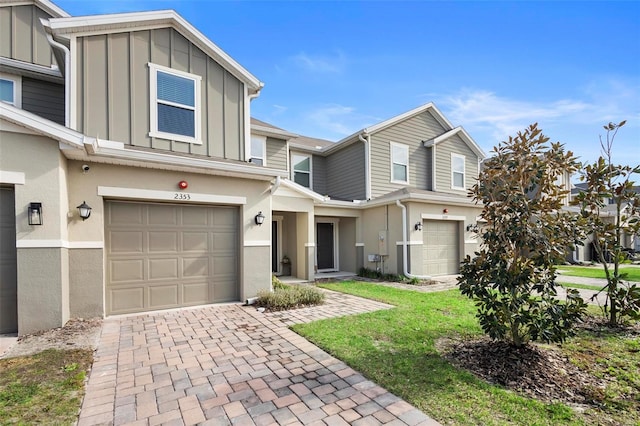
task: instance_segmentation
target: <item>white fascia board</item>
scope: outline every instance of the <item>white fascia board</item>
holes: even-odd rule
[[[173,166],[180,168],[184,167],[218,171],[232,173],[244,176],[248,178],[263,177],[274,178],[278,176],[283,176],[286,172],[282,170],[224,162],[212,160],[179,156],[165,153],[142,151],[131,149],[126,149],[124,143],[118,142],[86,138],[85,148],[90,157],[108,157],[114,159],[119,159],[125,161],[136,161],[144,163],[155,163]]]
[[[85,142],[85,136],[78,132],[26,111],[12,106],[5,103],[0,102],[0,118],[7,120],[7,121],[25,128],[39,134],[53,139],[65,144],[78,148],[83,147]]]
[[[486,154],[484,152],[480,147],[466,131],[463,127],[459,126],[425,142],[424,140],[423,145],[426,147],[431,147],[448,139],[452,137],[457,134],[460,134],[461,139],[465,142],[470,149],[482,160],[486,158]]]
[[[403,192],[388,198],[370,200],[363,204],[364,208],[390,204],[394,204],[396,200],[405,202],[409,202],[413,201],[432,204],[442,204],[469,207],[475,207],[482,208],[482,205],[474,203],[470,198],[466,198],[442,195],[438,194],[426,194],[406,192]]]
[[[69,17],[70,15],[65,11],[50,1],[46,0],[37,0],[27,1],[21,0],[23,1],[1,1],[2,7],[10,6],[35,5],[39,8],[46,12],[50,15],[54,17]]]
[[[288,140],[292,138],[299,137],[299,135],[282,130],[269,127],[251,124],[251,133],[253,134],[271,137],[277,138],[285,140]]]
[[[14,70],[19,73],[39,78],[45,77],[45,79],[57,82],[57,83],[64,82],[60,69],[56,67],[48,67],[41,65],[24,62],[9,58],[0,57],[0,67],[6,67]]]
[[[254,93],[258,93],[262,88],[264,84],[211,41],[192,25],[173,10],[96,15],[51,19],[49,23],[55,34],[65,34],[74,33],[78,35],[88,33],[105,33],[124,31],[151,26],[156,27],[169,26],[174,28],[228,70],[237,78],[245,83]]]
[[[281,186],[285,187],[301,194],[316,201],[316,202],[323,203],[327,201],[327,199],[314,191],[307,188],[292,181],[288,179],[281,179]],[[277,192],[273,195],[277,195]]]

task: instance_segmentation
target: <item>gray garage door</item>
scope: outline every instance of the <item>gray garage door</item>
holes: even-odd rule
[[[455,274],[459,272],[459,245],[458,222],[452,221],[426,220],[423,224],[423,232],[424,268],[425,274],[433,276]]]
[[[118,314],[239,300],[238,261],[238,209],[229,207],[194,206],[110,201],[105,205],[106,281],[106,314]]]
[[[17,332],[17,284],[16,239],[15,201],[13,188],[5,187],[0,187],[0,333],[12,333]]]

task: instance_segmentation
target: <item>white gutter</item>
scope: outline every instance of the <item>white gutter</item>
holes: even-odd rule
[[[281,182],[281,180],[280,176],[276,176],[276,178],[271,189],[271,194],[274,194],[280,186]]]
[[[412,275],[408,270],[408,261],[407,222],[407,213],[406,206],[402,205],[398,199],[395,204],[403,210],[402,215],[402,229],[403,239],[402,243],[403,251],[403,273],[406,277],[410,278],[414,278],[422,280],[430,280],[432,276],[416,275]]]
[[[70,59],[70,51],[65,45],[58,42],[53,39],[53,37],[49,31],[45,31],[46,36],[50,44],[63,50],[65,57],[65,70],[64,74],[65,82],[65,127],[70,128],[70,113],[71,109],[70,107],[70,103],[71,95],[70,97],[71,81],[70,76],[71,72]],[[41,19],[41,21],[46,27],[45,20]]]
[[[365,129],[362,133],[358,135],[359,140],[364,143],[365,151],[365,199],[368,200],[372,199],[371,183],[370,154],[370,135]]]

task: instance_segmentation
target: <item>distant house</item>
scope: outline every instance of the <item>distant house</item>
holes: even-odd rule
[[[327,271],[355,272],[364,267],[415,277],[457,273],[460,258],[475,251],[477,243],[470,232],[481,209],[466,196],[485,154],[462,127],[454,127],[432,103],[422,106],[333,142],[298,135],[251,117],[251,101],[258,97],[264,84],[173,11],[161,11],[72,17],[48,0],[0,2],[0,242],[0,332],[26,333],[59,326],[72,317],[104,316],[247,299],[270,287],[272,273],[310,280]]]

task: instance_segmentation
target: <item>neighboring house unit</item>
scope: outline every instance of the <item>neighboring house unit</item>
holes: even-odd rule
[[[26,333],[63,325],[71,317],[103,316],[247,299],[270,287],[272,272],[310,280],[323,271],[357,272],[362,266],[390,273],[424,276],[456,273],[462,256],[474,254],[477,244],[470,231],[481,209],[467,197],[467,189],[474,183],[484,153],[462,128],[453,126],[431,103],[358,132],[336,143],[297,135],[250,117],[250,103],[260,94],[262,83],[173,11],[162,11],[71,17],[48,0],[4,1],[0,3],[0,266],[0,332]],[[78,207],[92,207],[89,217],[82,218]]]

